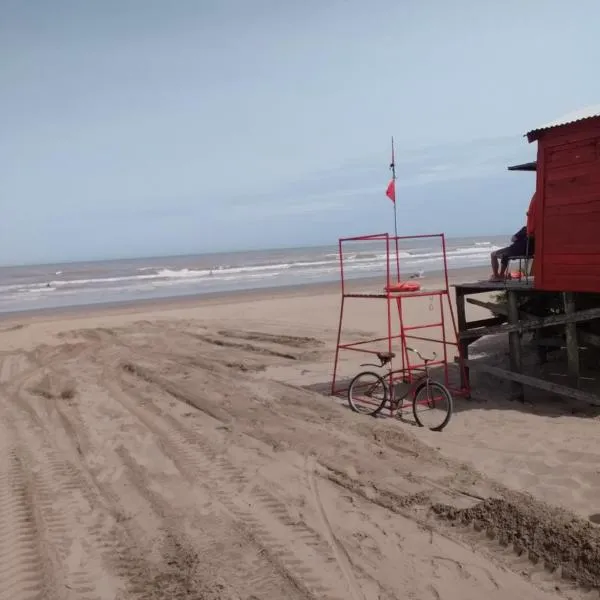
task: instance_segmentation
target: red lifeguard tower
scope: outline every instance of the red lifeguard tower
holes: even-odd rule
[[[412,340],[436,345],[437,359],[428,365],[443,368],[445,385],[455,393],[469,394],[469,389],[453,386],[449,376],[449,366],[458,350],[456,321],[450,299],[445,235],[441,234],[406,236],[394,236],[384,233],[339,239],[339,255],[341,282],[341,303],[331,391],[332,396],[339,394],[348,388],[339,384],[340,351],[361,352],[374,355],[381,351],[394,352],[401,365],[393,365],[394,370],[398,369],[402,372],[397,378],[404,377],[412,381],[414,371],[425,365],[411,362],[407,348]],[[430,288],[420,284],[419,279],[406,279],[414,285],[402,290],[401,279],[401,247],[407,243],[421,242],[425,240],[439,244],[439,257],[442,263],[441,273],[435,278],[439,284]],[[344,322],[346,303],[351,300],[378,301],[381,309],[387,311],[387,330],[378,338],[344,341]],[[379,245],[385,260],[380,277],[375,279],[371,287],[379,287],[377,291],[362,291],[348,278],[347,255],[346,249],[349,244],[360,249],[352,255],[373,256],[373,247]],[[429,312],[433,313],[431,321],[410,323],[407,317],[406,305],[410,302],[425,302],[429,298]],[[463,382],[467,381],[466,377],[460,377]]]

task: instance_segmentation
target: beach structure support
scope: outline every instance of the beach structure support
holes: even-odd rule
[[[449,367],[458,348],[457,325],[450,299],[445,235],[441,234],[406,236],[394,236],[384,233],[339,239],[339,256],[341,287],[341,302],[331,390],[332,395],[340,394],[346,389],[339,381],[340,354],[344,351],[361,352],[374,355],[382,351],[395,353],[396,357],[391,362],[392,369],[401,371],[395,378],[412,380],[415,372],[425,366],[409,354],[408,348],[413,341],[435,343],[442,347],[437,357],[429,366],[443,369],[445,384],[455,393],[469,394],[467,388],[453,389],[449,375]],[[394,285],[401,281],[401,257],[400,246],[411,241],[428,240],[439,243],[441,259],[443,263],[442,285],[434,289],[421,289],[414,291],[397,291]],[[377,243],[383,246],[385,254],[385,274],[379,281],[381,288],[375,292],[358,292],[348,281],[345,250],[348,244],[370,247]],[[379,337],[350,342],[342,341],[346,306],[348,301],[376,301],[386,309],[386,331]],[[405,307],[408,302],[422,302],[429,301],[430,312],[435,312],[432,322],[407,323]],[[446,323],[449,314],[451,323]],[[452,326],[449,333],[447,325]],[[464,376],[460,381],[467,381]]]
[[[562,293],[563,310],[561,314],[540,317],[526,313],[520,309],[524,295],[541,294],[546,292],[535,288],[533,282],[508,280],[503,282],[482,281],[455,285],[458,324],[459,358],[462,362],[461,375],[461,385],[471,389],[470,371],[476,370],[510,382],[513,398],[523,400],[525,386],[540,389],[564,397],[576,399],[591,405],[600,406],[600,397],[582,388],[583,379],[580,370],[580,344],[600,348],[600,336],[586,329],[586,325],[600,318],[600,307],[576,310],[575,294],[568,292]],[[547,377],[530,375],[523,372],[523,359],[522,336],[528,332],[534,333],[534,342],[538,347],[542,363],[547,348],[551,347],[565,349],[567,357],[567,385],[551,381]],[[469,345],[482,337],[506,332],[509,337],[509,370],[487,364],[485,360],[473,360],[469,358]],[[490,310],[494,317],[469,322],[466,317],[466,303]],[[483,301],[471,296],[491,292],[505,292],[506,302]],[[544,332],[549,328],[564,328],[564,336],[545,337]]]
[[[583,345],[600,349],[600,336],[594,328],[600,321],[598,298],[600,291],[600,135],[600,106],[594,106],[567,115],[555,121],[529,131],[526,136],[529,143],[537,142],[537,161],[509,167],[510,171],[526,171],[535,173],[535,207],[531,222],[534,226],[535,249],[533,257],[533,277],[497,282],[482,281],[455,285],[462,378],[462,385],[470,387],[469,371],[475,369],[512,382],[513,394],[518,398],[524,398],[524,385],[600,406],[600,397],[585,390],[586,382],[581,373],[580,354]],[[549,348],[560,348],[566,351],[567,361],[566,385],[523,373],[522,339],[525,332],[533,332],[540,362],[544,363]],[[508,333],[510,369],[502,369],[469,358],[469,345],[477,339],[499,333]],[[557,314],[532,315],[520,310],[524,296],[542,298],[544,294],[553,294],[563,299]],[[466,318],[466,303],[489,309],[494,316],[470,323]],[[505,302],[499,303],[479,300],[470,296],[490,292],[505,292]],[[554,337],[546,335],[548,328],[560,331]],[[578,299],[583,308],[577,309]]]

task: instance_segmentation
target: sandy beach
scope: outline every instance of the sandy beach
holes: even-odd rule
[[[330,382],[340,301],[338,286],[325,285],[129,305],[13,315],[0,321],[0,479],[0,600],[40,598],[279,600],[285,599],[424,600],[595,598],[600,584],[600,530],[588,520],[600,511],[600,443],[596,416],[576,413],[559,404],[507,402],[493,382],[481,382],[477,401],[456,399],[455,415],[443,433],[435,433],[396,419],[375,419],[350,412],[343,402],[315,391]],[[384,333],[385,304],[356,300],[348,309],[345,334],[349,340]],[[432,317],[428,297],[407,303],[406,318],[422,322]],[[350,377],[365,358],[348,352],[342,356],[341,376]],[[430,277],[422,285],[437,288],[440,282]]]

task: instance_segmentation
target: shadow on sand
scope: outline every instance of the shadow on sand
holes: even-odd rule
[[[517,411],[549,417],[573,416],[584,418],[595,418],[600,416],[600,406],[595,406],[575,399],[565,398],[549,392],[524,386],[524,401],[511,399],[511,384],[489,375],[478,373],[472,368],[471,373],[471,398],[467,399],[458,393],[453,393],[455,414],[471,410],[497,410]],[[549,358],[549,362],[542,366],[537,363],[537,355],[532,351],[524,354],[524,373],[554,381],[566,385],[566,359],[559,351]],[[479,358],[475,356],[474,360],[508,369],[508,356],[503,341],[493,340]],[[304,386],[305,388],[331,398],[331,381]],[[459,369],[457,365],[449,365],[449,383],[452,390],[459,389]],[[352,378],[338,381],[338,387],[344,391],[336,395],[336,399],[348,409],[346,391]],[[583,383],[587,392],[598,394],[600,404],[600,386],[597,381],[585,381]],[[437,367],[430,370],[432,378],[438,381],[445,381],[443,367]],[[406,423],[416,425],[409,411],[404,411],[402,418],[394,417]],[[379,418],[389,418],[389,412],[386,407]],[[592,368],[590,372],[592,376],[600,371]],[[385,370],[381,369],[380,374],[385,376]]]

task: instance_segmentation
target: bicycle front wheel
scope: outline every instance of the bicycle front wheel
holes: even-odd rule
[[[430,380],[426,380],[417,385],[413,398],[413,413],[415,420],[419,426],[428,428],[433,431],[442,431],[446,426],[451,418],[453,410],[453,403],[452,396],[446,387],[440,383]]]
[[[382,410],[387,400],[388,394],[387,387],[382,377],[376,373],[367,371],[358,374],[352,381],[348,390],[348,400],[350,408],[354,411],[363,414],[375,416]]]

